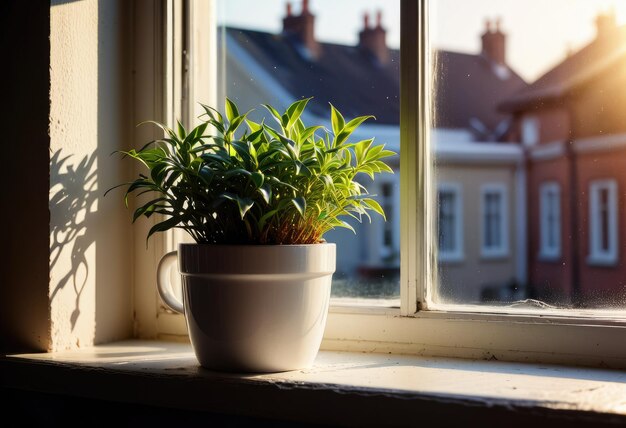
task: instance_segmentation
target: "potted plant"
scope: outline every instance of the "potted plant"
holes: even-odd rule
[[[176,131],[153,121],[165,132],[165,137],[149,143],[139,150],[122,152],[145,165],[148,173],[127,184],[125,199],[133,192],[154,194],[134,211],[133,222],[142,216],[162,215],[147,236],[174,228],[183,229],[194,238],[196,244],[180,244],[178,251],[164,256],[159,266],[158,289],[163,300],[172,310],[185,313],[189,334],[196,356],[203,367],[219,370],[257,372],[283,371],[307,367],[313,362],[321,342],[327,315],[332,275],[335,269],[335,245],[324,241],[324,233],[336,227],[353,228],[344,220],[348,215],[360,219],[373,211],[385,217],[382,208],[355,178],[363,173],[373,178],[377,173],[393,171],[382,159],[395,154],[369,139],[356,142],[349,141],[354,130],[371,116],[358,117],[347,122],[338,110],[330,105],[332,132],[319,125],[305,127],[301,117],[310,98],[295,102],[282,114],[269,105],[264,105],[276,123],[272,125],[250,121],[230,99],[225,100],[225,117],[212,107],[205,106],[201,124],[188,132],[179,122]],[[172,293],[165,272],[177,260],[183,283],[183,304]]]

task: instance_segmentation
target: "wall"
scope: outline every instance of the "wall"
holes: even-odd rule
[[[623,306],[626,295],[626,253],[625,249],[626,237],[626,224],[625,220],[626,206],[626,150],[622,148],[599,152],[595,152],[578,155],[578,188],[581,196],[578,211],[578,215],[580,219],[579,258],[581,266],[580,277],[581,292],[585,301],[589,302]],[[591,264],[586,261],[590,254],[589,241],[590,226],[589,211],[589,197],[591,180],[615,179],[617,186],[617,225],[618,235],[617,239],[618,259],[616,265],[600,266]]]
[[[572,259],[571,255],[573,238],[571,232],[571,223],[572,219],[569,214],[571,201],[571,188],[569,176],[568,162],[565,157],[555,159],[529,162],[528,202],[529,263],[529,285],[537,298],[551,302],[563,302],[567,303],[570,299],[572,276]],[[561,256],[554,260],[544,260],[539,257],[540,247],[540,190],[541,183],[552,181],[560,183],[561,193]]]
[[[121,162],[119,156],[111,156],[112,151],[130,148],[129,137],[132,125],[130,88],[131,74],[128,46],[130,2],[84,0],[80,1],[53,1],[50,10],[50,257],[50,308],[51,350],[60,350],[128,337],[132,335],[132,235],[130,227],[130,212],[124,209],[120,192],[114,192],[105,198],[104,193],[108,188],[128,180],[128,164]]]
[[[570,105],[574,119],[572,126],[572,131],[576,138],[580,138],[622,133],[626,132],[626,123],[624,119],[624,112],[626,108],[626,91],[616,89],[623,88],[626,83],[626,57],[624,57],[583,86],[574,90],[571,96]]]
[[[487,287],[499,288],[509,285],[516,277],[516,257],[517,245],[515,231],[516,223],[514,165],[504,166],[445,164],[437,168],[437,182],[456,183],[460,186],[462,197],[463,233],[463,261],[443,262],[439,264],[440,297],[446,301],[461,303],[472,303],[480,301],[483,290]],[[509,253],[507,257],[486,258],[481,255],[481,186],[488,183],[503,183],[507,189],[508,207],[508,233]]]
[[[532,116],[539,118],[539,136],[540,144],[545,143],[549,143],[555,141],[568,140],[570,138],[570,124],[567,109],[560,104],[558,104],[532,111]]]
[[[9,251],[3,251],[0,273],[0,350],[47,350],[50,344],[48,305],[48,238],[49,138],[48,133],[50,80],[49,75],[50,58],[49,51],[50,8],[47,2],[2,1],[0,5],[0,50],[3,54],[3,92],[4,106],[2,116],[5,148],[0,172],[3,185],[1,218],[5,243],[8,238]]]

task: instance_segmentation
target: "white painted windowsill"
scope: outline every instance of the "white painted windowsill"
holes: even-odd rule
[[[376,354],[321,351],[312,369],[272,374],[229,374],[212,372],[199,367],[189,344],[136,340],[107,344],[77,351],[42,354],[9,355],[0,360],[1,386],[49,393],[75,395],[88,398],[285,420],[335,424],[400,425],[415,423],[420,413],[426,419],[461,421],[464,416],[491,422],[514,416],[518,422],[548,417],[577,424],[626,423],[626,372],[609,370],[543,365]]]

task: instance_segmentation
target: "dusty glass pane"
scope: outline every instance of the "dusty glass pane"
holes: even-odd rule
[[[330,102],[349,119],[363,115],[374,115],[377,120],[367,122],[353,135],[352,142],[375,137],[375,144],[382,144],[399,154],[399,0],[318,0],[291,2],[284,0],[222,0],[217,2],[219,54],[218,100],[227,96],[235,101],[243,112],[255,108],[250,117],[257,121],[268,117],[260,104],[269,103],[282,111],[296,99],[314,97],[303,120],[308,125],[321,123],[330,129]],[[326,241],[337,243],[337,268],[332,289],[333,296],[351,302],[379,303],[385,305],[399,305],[399,156],[390,161],[396,173],[383,175],[373,182],[366,176],[360,179],[387,212],[387,222],[376,215],[362,224],[354,220],[348,220],[358,233],[339,228],[325,235]]]
[[[437,227],[438,281],[433,294],[438,303],[506,305],[533,308],[626,308],[626,119],[626,3],[622,1],[546,0],[439,0],[430,2],[430,44],[432,56],[433,106],[432,142],[434,163],[435,209]]]

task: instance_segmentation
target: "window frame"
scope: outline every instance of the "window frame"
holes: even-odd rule
[[[498,259],[505,258],[510,256],[509,221],[508,223],[509,213],[509,205],[508,190],[505,184],[501,183],[485,183],[481,185],[480,194],[480,226],[481,246],[480,251],[482,259]],[[495,193],[500,196],[499,205],[500,222],[499,229],[500,239],[499,246],[489,247],[487,245],[485,233],[489,226],[487,223],[488,220],[487,215],[488,208],[486,198],[489,193]]]
[[[588,265],[603,266],[613,266],[617,264],[619,258],[618,227],[618,188],[616,179],[602,179],[590,181],[589,186],[589,253],[587,259]],[[607,229],[608,249],[604,250],[601,243],[602,228],[599,210],[600,208],[599,201],[600,193],[605,190],[607,191],[607,210],[608,208]]]
[[[440,195],[441,192],[451,193],[454,197],[453,205],[454,209],[454,215],[453,220],[455,248],[449,251],[443,251],[439,247],[437,254],[439,263],[456,263],[461,262],[465,259],[464,244],[464,227],[463,204],[463,196],[462,187],[459,183],[449,182],[439,182],[437,185],[437,212],[439,215]],[[440,231],[439,227],[440,219],[437,214],[437,242],[439,238]]]
[[[431,99],[428,72],[430,54],[427,36],[428,26],[428,0],[401,0],[401,111],[400,202],[401,243],[401,308],[365,306],[330,306],[322,348],[327,350],[406,353],[421,355],[583,365],[626,368],[626,321],[621,313],[604,312],[591,318],[586,311],[554,311],[547,309],[515,309],[465,305],[461,306],[437,304],[428,285],[437,281],[437,257],[434,251],[433,222],[434,190],[431,185],[432,169],[429,125]],[[143,336],[186,340],[186,327],[183,315],[162,311],[156,313],[155,335],[143,334]],[[143,279],[143,294],[157,295],[153,282]],[[154,264],[164,252],[157,249],[148,264]],[[143,250],[141,257],[145,257],[144,240],[138,239]]]
[[[561,197],[561,188],[560,183],[553,181],[547,181],[542,183],[539,187],[539,248],[538,259],[544,261],[557,261],[561,259],[562,253],[562,238]],[[549,222],[548,217],[550,213],[549,194],[553,194],[556,202],[556,207],[554,215],[556,219],[555,230],[556,234],[555,236],[556,242],[554,246],[550,248],[547,237],[548,235]]]

